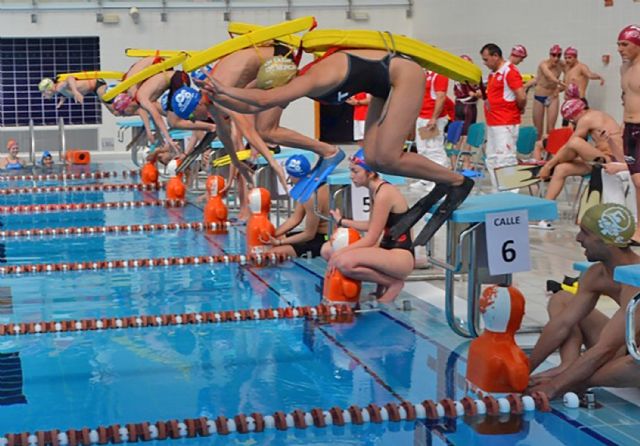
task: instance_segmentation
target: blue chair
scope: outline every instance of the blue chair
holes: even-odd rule
[[[464,122],[462,121],[453,121],[448,125],[445,143],[445,150],[448,156],[458,155],[459,151],[454,148],[460,140],[462,133]]]
[[[534,150],[536,141],[538,136],[536,127],[531,126],[523,126],[525,127],[520,127],[516,144],[516,149],[518,154],[526,157],[531,155]]]
[[[461,160],[463,155],[469,156],[473,159],[476,154],[480,152],[482,147],[485,143],[486,127],[485,123],[477,122],[468,127],[466,145],[464,149],[459,152],[459,156],[456,162],[456,170],[460,169]],[[474,166],[480,164],[474,162]],[[480,171],[483,169],[477,169]]]

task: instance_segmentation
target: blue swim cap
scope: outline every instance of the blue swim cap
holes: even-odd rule
[[[164,92],[159,99],[160,105],[161,103],[162,110],[166,112],[168,108],[168,97],[169,93],[168,90]]]
[[[355,154],[350,157],[350,161],[358,165],[368,172],[374,172],[374,171],[371,167],[366,164],[365,159],[364,149],[360,148]]]
[[[194,112],[201,98],[201,93],[194,88],[183,86],[176,90],[171,100],[172,109],[181,119],[189,119],[190,115]]]
[[[293,155],[288,158],[285,163],[285,168],[287,172],[291,177],[298,178],[304,177],[306,175],[310,172],[311,168],[310,162],[308,160],[305,156],[298,154],[297,155]]]

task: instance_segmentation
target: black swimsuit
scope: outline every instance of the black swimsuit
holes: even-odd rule
[[[344,103],[350,97],[360,92],[365,92],[370,94],[374,97],[385,99],[388,97],[391,89],[389,70],[390,61],[394,56],[388,54],[383,58],[379,60],[366,59],[346,52],[348,64],[347,73],[343,81],[337,86],[326,93],[318,97],[312,97],[310,98],[326,104],[337,105]]]
[[[102,87],[107,85],[106,81],[103,79],[96,79],[96,81],[95,86],[93,90],[97,95],[97,90]]]
[[[411,229],[410,228],[395,239],[390,236],[389,232],[391,227],[393,227],[397,222],[401,220],[408,211],[408,208],[407,211],[400,213],[389,212],[388,218],[383,231],[383,236],[380,242],[379,247],[383,249],[405,249],[415,256],[414,250],[412,247]],[[377,188],[374,194],[375,196],[383,185],[388,184],[387,182],[382,182]]]

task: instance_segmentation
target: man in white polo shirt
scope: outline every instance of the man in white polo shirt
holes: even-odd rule
[[[491,70],[484,91],[484,110],[487,129],[486,164],[490,175],[493,191],[497,192],[497,183],[494,172],[495,168],[505,166],[517,164],[516,151],[516,144],[522,112],[526,105],[526,96],[523,86],[522,76],[516,67],[510,62],[504,60],[501,49],[492,42],[484,46],[480,53],[486,66]]]

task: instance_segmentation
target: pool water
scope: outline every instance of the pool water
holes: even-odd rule
[[[406,294],[413,304],[411,312],[390,308],[364,313],[340,323],[325,319],[278,319],[0,336],[0,434],[89,427],[205,417],[213,419],[221,415],[302,411],[406,401],[460,399],[467,395],[465,382],[466,358],[469,341],[452,334],[441,311]],[[300,259],[269,267],[229,264],[165,266],[105,270],[15,274],[0,278],[0,324],[241,310],[311,306],[319,304],[325,261]],[[551,413],[533,412],[524,415],[371,423],[242,434],[178,440],[186,444],[299,445],[553,445],[638,444],[640,409],[604,391],[597,391],[601,409],[569,411],[555,402]],[[245,253],[244,228],[238,225],[222,236],[194,230],[9,238],[2,241],[0,261],[7,265]],[[0,216],[3,229],[202,221],[202,210],[190,204],[183,208],[133,208]],[[50,199],[71,202],[131,201],[159,193],[103,192],[95,194],[51,195]]]

